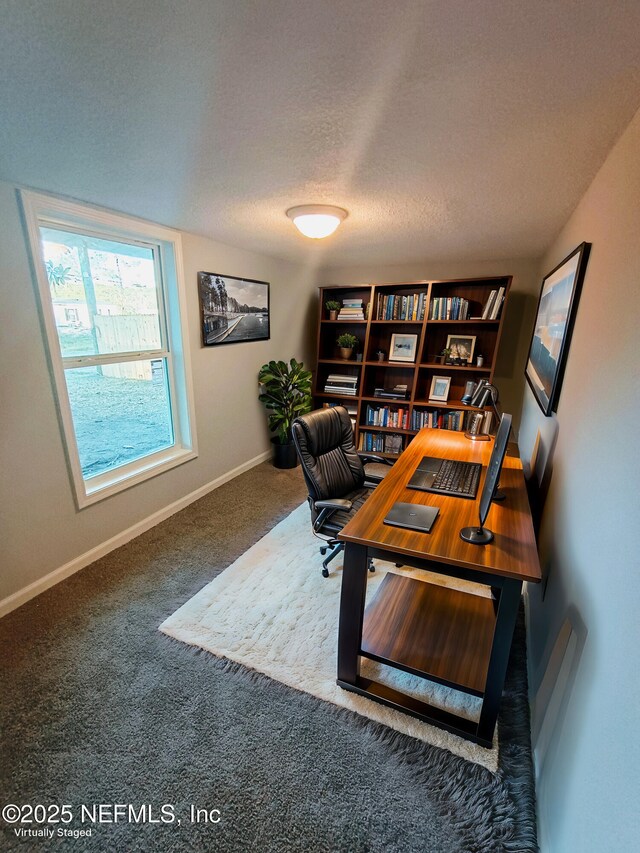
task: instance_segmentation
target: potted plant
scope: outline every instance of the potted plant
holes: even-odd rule
[[[339,302],[334,300],[329,300],[325,302],[325,307],[329,314],[329,320],[337,320],[338,312],[341,306]]]
[[[262,388],[259,398],[269,412],[268,419],[269,429],[276,434],[271,439],[274,449],[273,463],[276,468],[294,468],[298,463],[297,456],[291,433],[291,425],[295,418],[310,411],[312,406],[311,395],[311,386],[312,374],[293,357],[288,365],[282,361],[271,361],[261,367],[258,378]]]
[[[445,364],[451,362],[451,348],[446,347],[442,350],[441,355],[441,359]]]
[[[350,333],[344,333],[338,336],[336,343],[340,350],[341,358],[348,360],[352,357],[354,350],[358,344],[358,340],[356,336]]]

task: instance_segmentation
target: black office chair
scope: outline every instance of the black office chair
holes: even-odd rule
[[[292,425],[293,438],[309,493],[308,500],[310,507],[314,534],[326,541],[320,549],[322,556],[330,550],[329,556],[323,561],[322,575],[326,578],[329,574],[328,565],[344,548],[344,544],[335,538],[362,505],[374,487],[378,484],[392,463],[388,459],[368,453],[360,453],[356,450],[350,416],[344,407],[338,406],[331,408],[324,408],[296,418]],[[371,560],[369,569],[373,572],[373,564]],[[367,470],[365,462],[373,466]]]

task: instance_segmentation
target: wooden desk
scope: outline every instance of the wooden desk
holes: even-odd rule
[[[505,460],[499,481],[506,500],[492,503],[485,525],[494,532],[494,540],[485,546],[466,543],[459,537],[460,528],[478,524],[478,505],[493,442],[473,442],[452,431],[423,429],[412,441],[393,468],[338,537],[346,543],[340,609],[337,683],[342,687],[412,715],[490,748],[492,743],[523,581],[538,582],[542,579],[521,463],[512,445]],[[483,698],[479,722],[472,722],[360,676],[361,655]],[[424,455],[479,462],[484,465],[477,500],[455,498],[407,489],[406,484]],[[365,614],[365,599],[369,556],[491,586],[494,598],[484,598],[389,572]],[[421,503],[440,507],[440,513],[429,535],[384,525],[383,520],[396,501]]]

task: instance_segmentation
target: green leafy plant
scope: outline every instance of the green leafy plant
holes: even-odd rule
[[[339,310],[341,306],[339,302],[333,300],[329,300],[325,302],[325,306],[328,311],[335,311]]]
[[[55,266],[51,260],[46,261],[46,271],[50,285],[52,285],[55,293],[59,287],[68,282],[68,274],[72,268],[68,267],[64,267],[62,263]]]
[[[337,337],[337,345],[342,348],[352,349],[356,347],[358,343],[358,339],[355,335],[348,333],[344,333]]]
[[[282,361],[271,361],[260,368],[258,379],[263,388],[259,398],[269,412],[268,421],[270,430],[276,434],[275,438],[279,444],[289,444],[291,440],[291,426],[294,418],[311,411],[311,386],[312,374],[293,357],[288,365]]]

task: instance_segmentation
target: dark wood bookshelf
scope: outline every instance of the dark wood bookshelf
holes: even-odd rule
[[[385,284],[335,285],[321,287],[313,393],[315,407],[337,403],[356,408],[355,424],[356,446],[360,447],[363,432],[401,435],[404,450],[418,430],[374,426],[365,424],[367,405],[408,410],[410,425],[414,411],[439,410],[443,412],[458,410],[473,412],[479,410],[462,404],[461,399],[467,381],[484,378],[492,382],[511,282],[510,276],[469,279],[402,282]],[[491,292],[504,287],[504,299],[497,319],[428,319],[433,298],[459,297],[469,301],[468,312],[476,317],[480,314]],[[402,304],[401,297],[418,297],[423,294],[424,316],[410,319],[378,319],[377,312],[383,298],[393,296]],[[458,333],[476,337],[472,363],[448,365],[434,360],[445,348],[448,336]],[[379,361],[375,353],[381,350],[388,356],[391,348],[391,336],[396,333],[416,335],[415,362]],[[324,303],[329,299],[342,303],[342,299],[361,299],[366,320],[330,320]],[[359,376],[355,396],[324,392],[328,373],[342,373]],[[336,340],[342,328],[357,335],[362,361],[340,359]],[[448,400],[444,403],[428,400],[428,393],[434,376],[452,377]],[[391,388],[397,384],[407,384],[407,399],[376,397],[372,393],[376,387]],[[474,361],[478,355],[483,355],[484,363],[480,368]]]

